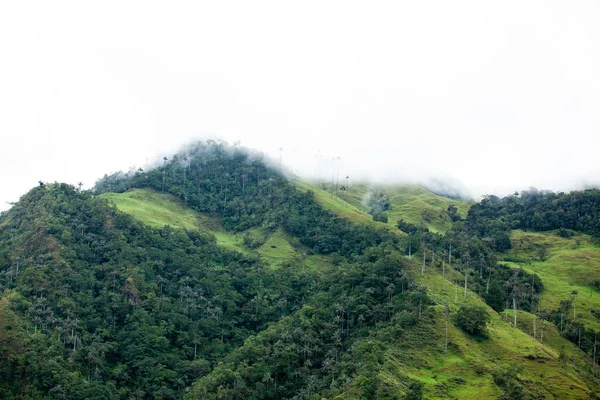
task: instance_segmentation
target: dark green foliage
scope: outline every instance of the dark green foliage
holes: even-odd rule
[[[336,252],[344,256],[351,257],[361,253],[366,248],[386,241],[398,243],[397,236],[385,230],[355,226],[318,206],[312,192],[301,193],[284,177],[267,166],[260,155],[251,155],[247,150],[210,141],[197,143],[186,149],[188,162],[183,162],[183,154],[176,154],[160,168],[133,175],[116,174],[121,179],[126,179],[119,187],[149,187],[161,192],[165,178],[164,190],[180,198],[197,211],[222,214],[224,228],[240,231],[259,226],[269,230],[282,226],[291,234],[299,238],[301,242],[316,251],[325,254]],[[108,177],[97,182],[95,190],[100,193],[106,190],[106,182],[118,178]]]
[[[175,155],[154,170],[108,176],[98,182],[96,192],[146,186],[175,195],[197,210],[221,215],[225,228],[237,231],[258,227],[243,238],[251,248],[265,242],[260,233],[282,228],[316,253],[331,254],[332,266],[319,272],[306,269],[293,260],[277,269],[265,267],[257,258],[217,248],[214,236],[201,232],[150,228],[121,213],[105,201],[65,184],[48,184],[33,189],[0,219],[0,289],[12,290],[12,308],[25,322],[23,352],[12,354],[13,364],[0,366],[0,393],[6,397],[95,398],[181,398],[193,382],[219,382],[221,389],[210,392],[219,398],[270,398],[307,391],[326,394],[358,389],[367,397],[394,398],[377,378],[378,358],[358,370],[351,355],[368,358],[361,349],[376,326],[389,326],[398,312],[417,313],[417,305],[405,300],[413,286],[400,250],[404,248],[400,238],[385,230],[353,225],[318,206],[311,192],[302,193],[257,157],[215,142],[190,147],[187,156]],[[393,323],[400,330],[409,329],[416,320],[407,317]],[[343,386],[335,384],[342,375],[356,384]],[[287,325],[291,336],[272,341]],[[418,305],[425,308],[427,298]]]
[[[419,400],[423,399],[423,389],[424,385],[423,382],[417,381],[413,381],[409,383],[407,394],[405,398],[407,400]]]
[[[391,209],[391,201],[389,195],[380,190],[374,190],[369,196],[367,202],[368,212],[372,215],[374,220],[386,223],[388,222],[388,216],[386,212]]]
[[[176,398],[201,374],[250,335],[265,328],[268,321],[276,320],[300,307],[302,297],[308,294],[305,278],[299,278],[300,270],[286,269],[272,271],[237,253],[226,252],[215,246],[214,238],[195,232],[176,231],[169,228],[154,230],[135,221],[88,193],[79,193],[67,185],[58,184],[35,188],[17,204],[5,218],[7,227],[0,232],[3,241],[11,250],[8,260],[20,257],[20,270],[17,277],[14,263],[4,261],[0,267],[0,284],[21,294],[13,302],[13,308],[29,319],[31,339],[23,355],[23,362],[9,374],[14,378],[24,376],[23,385],[45,392],[78,388],[89,380],[119,397],[152,393],[162,398]],[[48,362],[36,362],[36,374],[29,366],[28,357],[41,357]]]
[[[388,214],[384,212],[376,212],[372,214],[374,222],[375,221],[386,223],[388,222]]]
[[[567,238],[572,237],[574,236],[574,232],[571,231],[564,228],[560,228],[558,232],[558,234],[560,237]]]
[[[402,231],[408,234],[414,234],[418,232],[419,232],[420,228],[420,227],[414,224],[409,223],[404,220],[405,219],[399,219],[397,223],[397,227]],[[424,227],[425,228],[421,228],[427,232],[429,232],[428,228]]]
[[[261,246],[266,242],[267,238],[267,236],[263,234],[264,233],[257,231],[253,231],[255,232],[246,232],[243,236],[243,240],[245,245],[251,249],[255,249]]]
[[[319,398],[333,396],[340,393],[348,379],[354,379],[358,390],[367,398],[386,398],[380,395],[385,391],[376,373],[382,366],[385,344],[369,338],[374,329],[381,330],[393,324],[407,330],[417,322],[415,317],[408,317],[409,312],[401,313],[402,317],[391,319],[404,306],[404,298],[395,291],[403,284],[396,272],[404,263],[397,253],[385,248],[375,248],[365,255],[359,265],[344,263],[321,276],[323,286],[330,289],[318,294],[300,310],[249,340],[239,349],[234,352],[209,375],[201,379],[189,395],[189,399],[240,399],[291,398],[299,393],[308,396],[319,392]],[[379,255],[375,262],[366,261],[375,256]],[[356,360],[361,360],[362,367],[357,366]]]
[[[263,245],[269,233],[282,228],[305,254],[321,253],[331,262],[320,268],[306,268],[300,256],[276,269],[264,266],[256,255],[246,256],[217,247],[215,238],[205,232],[150,228],[119,212],[107,202],[63,184],[44,184],[34,189],[0,219],[0,301],[10,297],[11,322],[2,329],[18,331],[20,341],[13,343],[11,353],[0,352],[0,398],[183,398],[224,399],[335,398],[423,398],[423,385],[406,377],[396,389],[381,379],[388,343],[402,341],[421,320],[429,318],[426,307],[431,303],[426,287],[413,285],[406,258],[409,246],[419,264],[424,253],[427,268],[451,268],[469,276],[468,285],[498,312],[515,297],[519,309],[531,311],[531,301],[544,289],[539,277],[497,263],[496,253],[510,248],[510,228],[559,229],[558,235],[569,236],[574,229],[592,233],[597,226],[596,191],[575,192],[567,195],[532,191],[502,199],[490,195],[474,206],[465,221],[449,206],[448,215],[456,223],[444,237],[400,220],[397,227],[411,236],[403,238],[383,229],[352,224],[317,205],[312,192],[299,192],[286,178],[267,166],[260,156],[217,142],[200,143],[160,162],[158,168],[110,175],[97,182],[95,192],[122,191],[136,187],[170,193],[195,210],[220,216],[225,229],[240,232],[248,249]],[[581,349],[591,355],[595,334],[570,317],[573,299],[568,299],[547,319],[563,322],[562,335],[575,342],[581,337]],[[464,306],[457,312],[456,324],[471,335],[485,335],[489,315],[484,308]],[[493,375],[497,384],[505,390],[504,398],[518,398],[524,393],[515,371],[501,371]],[[372,194],[369,208],[375,219],[386,220],[390,203],[383,191]],[[539,249],[538,258],[543,259],[545,249]]]
[[[488,196],[479,203],[472,206],[467,219],[471,221],[483,220],[495,220],[513,229],[521,229],[539,231],[562,229],[558,234],[569,235],[566,230],[574,230],[594,236],[600,236],[600,189],[590,189],[565,193],[557,193],[533,189],[523,192],[519,195],[508,196],[501,199],[495,196]]]
[[[513,269],[497,262],[497,253],[498,241],[486,236],[480,237],[480,232],[468,221],[457,221],[446,235],[429,232],[426,228],[404,223],[398,223],[404,228],[415,233],[410,236],[412,254],[418,251],[425,251],[427,261],[431,260],[433,251],[436,255],[435,261],[437,269],[441,268],[443,256],[446,269],[452,267],[462,275],[467,271],[468,275],[468,288],[481,296],[491,306],[497,311],[501,311],[506,303],[512,304],[513,294],[517,294],[516,298],[519,309],[531,311],[531,294],[538,295],[543,289],[543,284],[539,278],[520,269]],[[408,246],[405,246],[405,254],[408,254]],[[450,246],[453,251],[450,259]],[[509,236],[502,231],[507,240]]]
[[[512,297],[516,297],[518,308],[532,313],[532,295],[537,297],[543,290],[543,283],[537,274],[531,274],[521,269],[514,269],[502,264],[496,269],[498,282],[504,282],[504,299],[508,304],[512,304]]]
[[[455,320],[456,325],[469,334],[480,336],[486,336],[487,332],[486,326],[490,321],[491,319],[487,311],[484,307],[479,306],[465,305],[466,306],[461,306],[456,315]]]
[[[447,209],[447,213],[450,218],[453,222],[460,220],[460,215],[458,215],[458,210],[456,206],[452,204],[450,204]]]
[[[493,280],[490,280],[490,283],[486,293],[485,292],[484,298],[485,302],[497,312],[504,310],[506,301],[507,300],[504,294],[504,291],[498,279],[494,278]]]

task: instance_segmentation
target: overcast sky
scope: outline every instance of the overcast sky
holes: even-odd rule
[[[218,137],[278,156],[282,146],[284,165],[311,178],[315,173],[315,156],[319,151],[325,161],[338,156],[341,173],[383,179],[423,179],[433,175],[459,181],[476,195],[530,187],[565,189],[600,181],[600,5],[599,1],[463,1],[350,2],[293,2],[152,2],[146,1],[0,2],[0,210],[37,184],[37,180],[92,184],[103,174],[141,164],[158,155],[169,154],[186,142],[196,138]]]

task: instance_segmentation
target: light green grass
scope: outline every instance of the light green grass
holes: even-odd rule
[[[280,229],[268,237],[264,244],[257,248],[256,251],[264,261],[268,263],[271,267],[276,268],[286,261],[290,261],[298,257],[298,255],[295,249],[290,243],[288,235]]]
[[[173,196],[160,194],[148,189],[134,189],[124,193],[105,193],[98,196],[112,201],[120,211],[124,212],[153,227],[160,228],[168,225],[174,228],[193,230],[198,229],[197,213],[185,207],[180,203]]]
[[[590,376],[581,373],[587,371],[588,362],[584,354],[575,346],[560,336],[553,324],[545,324],[544,343],[532,338],[532,316],[524,312],[518,313],[518,328],[513,327],[504,317],[491,309],[473,292],[467,290],[467,298],[463,297],[463,290],[459,286],[458,297],[455,302],[455,286],[440,275],[439,268],[429,268],[423,276],[415,270],[417,281],[427,285],[429,294],[436,302],[429,314],[425,313],[417,329],[408,333],[398,346],[389,351],[390,368],[384,373],[386,381],[393,382],[396,376],[406,375],[425,383],[425,397],[445,399],[471,399],[498,398],[503,392],[494,382],[493,373],[500,368],[516,365],[520,368],[519,379],[529,395],[551,399],[574,398],[590,398]],[[453,320],[458,308],[464,304],[479,305],[486,308],[491,317],[491,322],[488,326],[488,337],[483,339],[472,338],[454,325]],[[449,340],[449,351],[444,355],[445,329],[444,303],[450,307]],[[563,368],[559,355],[562,345],[567,349],[569,360]],[[456,273],[445,271],[450,280],[458,277]],[[457,377],[464,379],[466,383],[458,383]],[[540,326],[538,321],[538,336]]]
[[[592,315],[591,310],[600,310],[600,292],[593,288],[593,282],[600,279],[600,247],[594,244],[592,238],[586,235],[580,234],[570,238],[561,238],[554,232],[535,233],[516,230],[512,232],[511,237],[513,248],[506,256],[510,266],[522,268],[526,271],[536,273],[541,279],[544,286],[544,290],[541,295],[541,307],[551,310],[559,309],[560,301],[571,298],[575,299],[576,315],[581,315],[577,319],[586,326],[600,331],[600,320]],[[539,261],[538,247],[545,246],[547,250],[547,261]],[[577,295],[572,295],[573,291],[577,291]]]
[[[404,233],[399,230],[393,225],[387,224],[373,220],[371,216],[366,212],[353,203],[356,203],[356,199],[352,200],[352,196],[347,197],[349,201],[344,201],[344,195],[340,190],[338,196],[332,194],[308,182],[297,179],[294,183],[298,189],[304,192],[310,190],[314,193],[316,201],[324,208],[351,222],[361,224],[365,224],[384,228],[399,234],[404,235]]]
[[[451,228],[452,222],[447,213],[448,205],[456,205],[458,215],[465,219],[472,202],[452,199],[437,195],[424,188],[417,185],[378,185],[362,183],[351,184],[348,192],[339,190],[336,196],[332,196],[330,191],[322,190],[315,185],[302,181],[298,181],[297,186],[305,189],[309,188],[314,191],[318,201],[325,207],[341,216],[354,222],[363,222],[372,221],[372,217],[368,213],[366,199],[371,191],[377,189],[382,190],[390,196],[391,208],[387,213],[389,218],[388,224],[393,227],[397,227],[397,222],[401,219],[412,224],[418,225],[423,221],[432,232],[444,232]]]
[[[188,208],[173,196],[166,194],[161,194],[148,189],[133,189],[123,193],[105,193],[99,196],[113,202],[119,210],[130,215],[144,223],[156,228],[161,228],[167,225],[177,229],[197,230],[201,229],[214,235],[219,246],[244,253],[248,253],[241,236],[223,230],[220,222],[217,217],[213,217],[196,212]]]
[[[327,269],[332,266],[332,262],[329,256],[318,254],[313,254],[304,258],[303,262],[305,266],[314,271],[320,270],[322,271]]]
[[[418,282],[427,285],[429,294],[437,304],[433,309],[431,317],[424,316],[418,328],[388,350],[385,366],[379,377],[392,387],[402,387],[398,377],[408,376],[425,384],[425,398],[472,399],[497,398],[503,393],[493,380],[494,371],[515,365],[520,369],[519,380],[530,396],[542,396],[548,399],[579,398],[590,398],[591,388],[597,389],[596,380],[588,374],[589,362],[584,354],[575,346],[560,335],[553,324],[545,323],[543,344],[532,337],[532,316],[525,312],[518,312],[518,328],[513,327],[503,314],[498,314],[486,305],[478,295],[469,290],[465,299],[461,285],[456,296],[454,281],[461,278],[456,271],[446,271],[446,279],[442,278],[438,265],[435,269],[429,266],[422,277],[419,270],[413,271]],[[448,204],[454,204],[462,218],[466,216],[471,203],[444,198],[417,187],[386,188],[392,199],[392,210],[390,214],[390,224],[401,218],[411,223],[419,224],[426,209],[432,215],[439,214],[439,223],[434,220],[426,225],[432,230],[442,232],[451,227],[451,222],[444,217]],[[566,240],[543,235],[537,240],[546,240],[552,261],[563,263],[563,274],[559,276],[550,270],[545,276],[540,275],[547,289],[543,296],[553,293],[555,297],[561,298],[560,292],[556,295],[559,285],[563,293],[570,293],[573,288],[565,276],[573,272],[572,262],[578,260],[584,264],[575,278],[583,285],[591,278],[587,271],[595,258],[590,239],[582,240],[581,248],[574,252],[575,239]],[[485,339],[475,339],[455,327],[452,321],[459,307],[464,304],[474,304],[486,307],[491,317],[491,322],[488,327],[489,337]],[[362,185],[354,185],[346,199],[345,192],[340,200],[345,200],[355,210],[366,212],[361,201],[369,189]],[[450,351],[446,356],[443,352],[445,319],[442,304],[448,304],[451,310],[451,319],[449,330]],[[560,351],[564,346],[570,359],[564,367],[559,357]],[[346,205],[328,208],[341,215],[340,209],[347,210]],[[335,204],[328,193],[323,191],[322,201],[330,200],[330,204]],[[527,259],[536,251],[531,249],[522,256]],[[583,299],[579,299],[581,306],[589,306]],[[460,384],[458,378],[465,379],[465,384]],[[538,333],[541,326],[538,321]]]
[[[450,205],[456,206],[458,214],[463,218],[465,218],[472,203],[465,201],[452,199],[434,194],[428,190],[416,185],[401,185],[399,186],[390,186],[384,189],[389,193],[392,204],[392,208],[389,212],[389,223],[396,225],[398,220],[403,219],[407,222],[418,225],[422,220],[432,232],[444,232],[451,228],[452,222],[447,214],[447,210]]]
[[[315,255],[305,256],[308,250],[296,240],[280,229],[269,235],[257,228],[262,234],[268,236],[264,244],[254,250],[250,250],[244,243],[243,237],[244,233],[236,233],[225,231],[219,218],[202,213],[198,213],[188,208],[173,196],[166,194],[160,194],[148,189],[134,189],[124,193],[106,193],[99,196],[113,202],[119,210],[131,215],[142,222],[157,228],[161,228],[167,225],[177,229],[200,230],[205,231],[215,236],[217,245],[227,249],[237,251],[246,254],[255,254],[273,268],[277,268],[286,261],[299,260],[300,264],[312,269],[319,269],[326,268],[329,264],[326,257]]]
[[[294,182],[297,188],[305,192],[306,191],[310,190],[314,193],[316,201],[325,208],[350,221],[355,223],[374,224],[376,223],[369,214],[355,206],[346,202],[336,196],[333,196],[329,193],[315,185],[304,181],[299,180]]]

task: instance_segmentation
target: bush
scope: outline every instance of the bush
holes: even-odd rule
[[[378,212],[372,214],[374,222],[375,221],[380,221],[378,222],[388,223],[388,214],[384,212]]]
[[[574,233],[571,231],[564,228],[560,228],[557,235],[563,238],[569,238],[574,236]]]
[[[265,243],[267,239],[266,235],[265,235],[260,232],[256,231],[251,231],[253,232],[246,232],[243,236],[243,240],[245,245],[251,249],[255,249],[261,246]]]
[[[467,305],[461,307],[458,311],[456,317],[456,325],[466,332],[473,335],[484,336],[487,334],[486,326],[490,321],[491,319],[487,311],[484,307]]]

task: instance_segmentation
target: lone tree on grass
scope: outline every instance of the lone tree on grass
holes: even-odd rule
[[[460,307],[457,312],[455,321],[457,326],[467,333],[478,336],[487,336],[486,324],[489,323],[491,319],[486,309],[481,306],[465,305]]]

